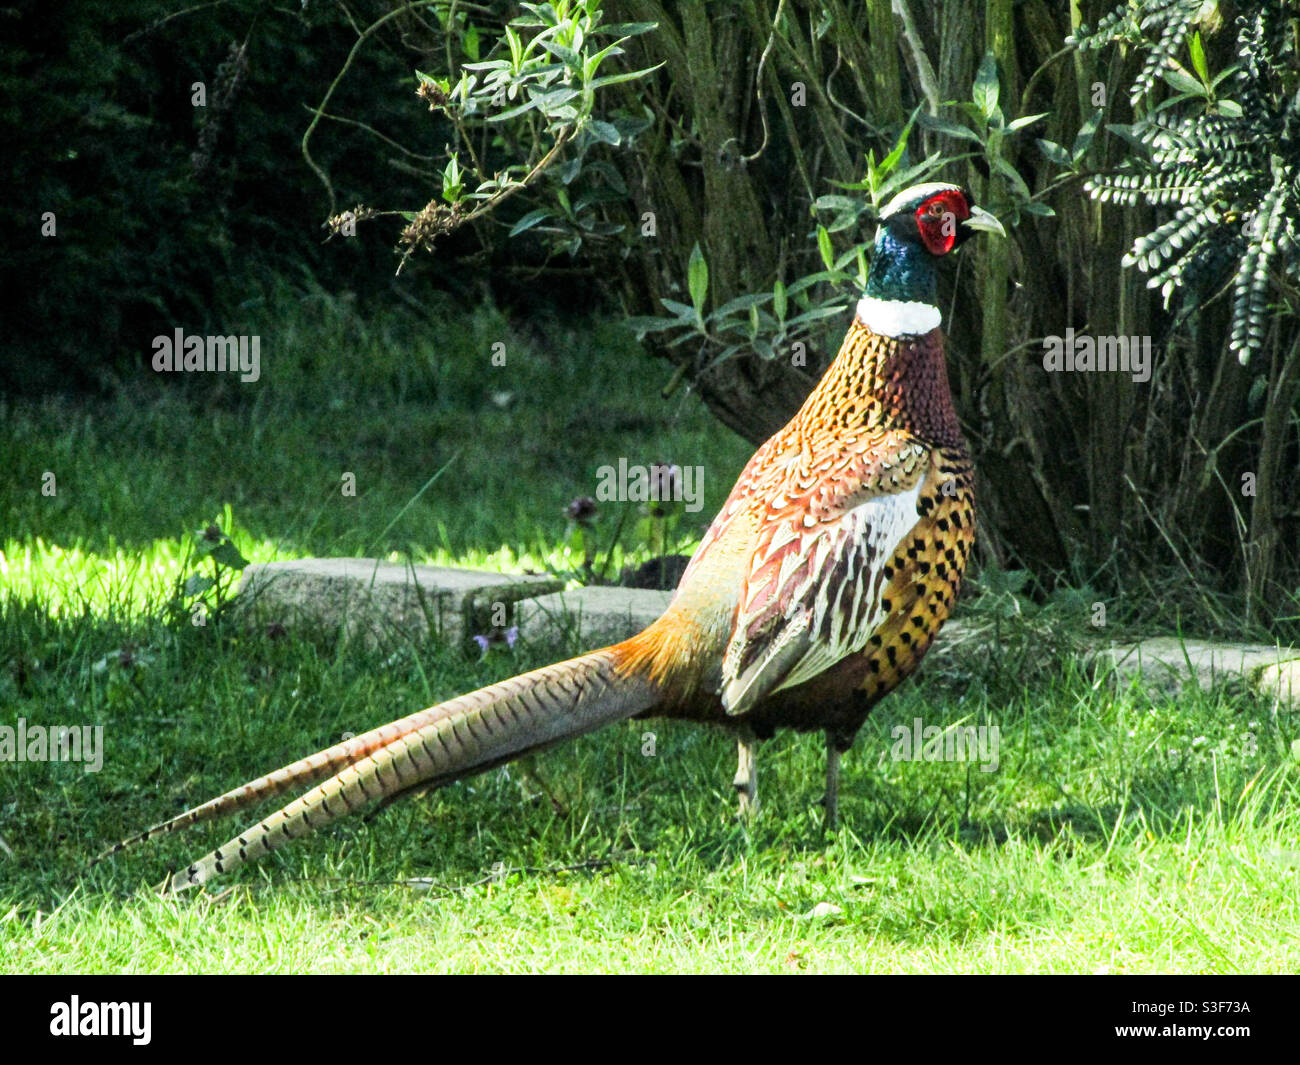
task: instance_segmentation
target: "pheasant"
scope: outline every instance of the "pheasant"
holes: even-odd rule
[[[434,789],[623,719],[654,715],[710,723],[732,730],[738,736],[739,766],[735,781],[743,807],[753,809],[757,798],[755,744],[781,728],[826,733],[826,822],[835,825],[840,761],[874,705],[916,667],[951,609],[974,537],[973,469],[948,388],[936,294],[936,262],[978,230],[1006,233],[959,185],[929,182],[900,192],[881,210],[868,283],[838,355],[795,417],[755,453],[697,549],[664,615],[628,640],[491,685],[356,736],[243,785],[118,844],[103,854],[239,811],[290,790],[309,790],[171,878],[170,889],[200,884],[366,804]]]

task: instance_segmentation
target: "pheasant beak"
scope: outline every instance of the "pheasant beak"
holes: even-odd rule
[[[960,224],[972,230],[984,231],[996,234],[1005,238],[1006,233],[1003,227],[996,217],[988,211],[976,206],[971,208],[971,215]]]

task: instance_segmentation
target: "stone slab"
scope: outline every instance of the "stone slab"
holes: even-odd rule
[[[347,639],[358,639],[368,646],[377,646],[393,639],[427,639],[432,636],[456,645],[498,626],[504,630],[514,623],[517,602],[558,590],[564,582],[547,577],[521,576],[458,568],[405,565],[361,558],[325,558],[284,561],[247,566],[242,576],[237,601],[259,624],[308,625],[327,630],[342,629]]]
[[[583,647],[594,648],[617,642],[635,634],[657,619],[667,608],[673,592],[608,586],[588,586],[538,597],[518,604],[517,620],[521,636],[534,644],[564,646],[575,636]]]
[[[471,637],[518,626],[521,635],[532,644],[570,650],[573,644],[592,649],[629,638],[656,620],[668,608],[672,592],[611,586],[593,586],[564,590],[562,581],[550,577],[514,575],[452,567],[411,566],[360,558],[325,558],[250,565],[243,573],[236,605],[260,624],[309,625],[328,631],[341,629],[347,637],[374,646],[396,639],[439,639],[474,650]],[[1300,708],[1300,649],[1161,637],[1095,650],[1090,657],[1094,671],[1108,672],[1121,684],[1138,677],[1148,686],[1176,689],[1190,682],[1205,688],[1230,680],[1243,681],[1257,693]],[[938,657],[958,653],[970,630],[959,621],[945,624],[931,653]]]
[[[1300,648],[1155,637],[1130,646],[1117,646],[1098,650],[1093,657],[1094,669],[1113,671],[1116,681],[1126,682],[1138,676],[1147,685],[1176,689],[1190,683],[1207,689],[1218,683],[1236,680],[1265,695],[1272,695],[1295,705],[1300,705]]]

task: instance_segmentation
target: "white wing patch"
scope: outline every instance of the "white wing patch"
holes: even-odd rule
[[[848,656],[861,652],[885,618],[882,602],[885,582],[883,571],[920,518],[917,507],[925,477],[909,489],[884,496],[873,497],[846,512],[832,524],[810,535],[816,538],[805,549],[812,558],[798,587],[786,587],[786,559],[774,594],[788,605],[778,631],[774,632],[760,658],[742,668],[750,636],[743,628],[734,633],[723,663],[722,703],[729,714],[745,713],[764,696],[807,682]]]
[[[863,296],[857,305],[856,318],[870,331],[878,335],[894,338],[906,335],[923,335],[938,327],[942,321],[938,307],[922,302],[886,300]]]
[[[783,690],[811,679],[845,657],[862,651],[886,616],[881,604],[885,581],[871,578],[891,561],[901,543],[919,520],[917,505],[924,479],[907,491],[871,499],[849,511],[841,521],[853,527],[843,547],[845,570],[841,578],[853,586],[852,609],[831,612],[832,592],[840,591],[838,582],[822,580],[808,614],[812,634],[823,633],[823,638],[814,637],[808,654],[772,691]],[[868,597],[862,624],[852,624],[863,604],[864,597]]]

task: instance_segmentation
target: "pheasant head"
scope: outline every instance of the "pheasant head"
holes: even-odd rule
[[[870,272],[863,301],[858,308],[858,317],[877,335],[925,334],[940,323],[936,292],[936,261],[956,249],[978,230],[1005,235],[1003,227],[992,214],[976,206],[972,196],[958,185],[936,182],[913,186],[897,194],[880,212]]]

